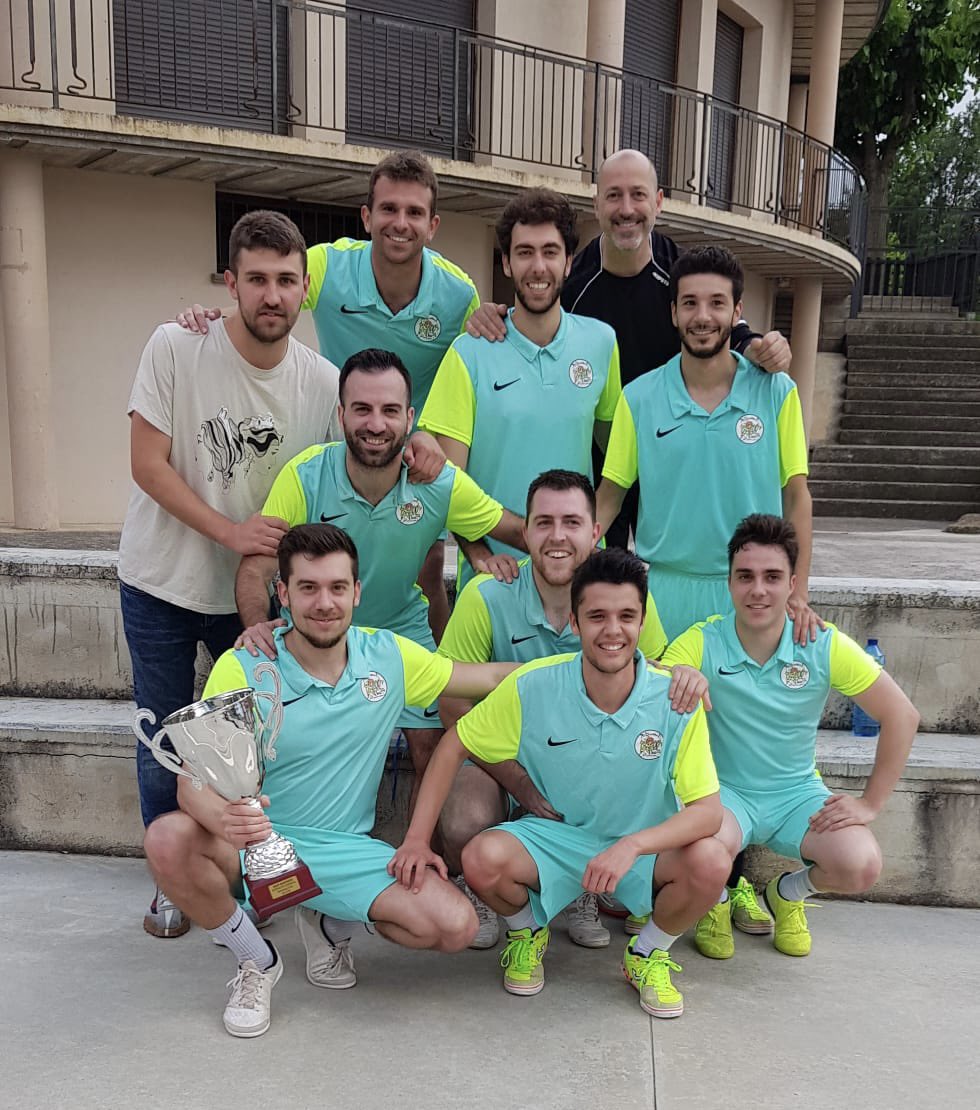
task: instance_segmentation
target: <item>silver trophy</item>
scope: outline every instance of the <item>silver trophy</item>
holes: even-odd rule
[[[260,796],[267,761],[276,760],[275,743],[282,726],[283,714],[280,677],[275,666],[264,662],[255,666],[254,675],[258,682],[270,674],[274,686],[271,692],[247,688],[231,691],[192,703],[165,718],[152,740],[147,738],[141,724],[157,725],[153,712],[139,708],[132,721],[137,738],[149,748],[159,763],[176,774],[190,779],[196,790],[208,785],[228,801],[244,801],[261,812]],[[253,905],[260,919],[322,893],[290,841],[273,831],[265,840],[245,847],[245,875]],[[259,708],[261,698],[271,703],[265,720]],[[163,747],[163,739],[170,739],[174,752]]]

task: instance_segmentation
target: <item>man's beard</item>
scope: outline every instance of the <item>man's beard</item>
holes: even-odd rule
[[[345,439],[348,449],[354,458],[361,466],[371,469],[382,469],[388,466],[396,457],[400,456],[407,440],[407,431],[403,436],[395,438],[387,451],[380,455],[371,455],[364,453],[364,449],[356,437],[345,430]]]
[[[707,348],[694,349],[686,342],[684,334],[681,334],[681,342],[684,349],[688,354],[697,359],[706,360],[713,358],[721,352],[730,346],[730,339],[733,328],[729,327],[723,330],[718,342],[714,346]]]
[[[558,301],[563,287],[563,283],[558,283],[555,287],[553,296],[547,304],[541,307],[536,307],[529,304],[522,294],[520,287],[515,284],[515,296],[524,309],[528,312],[535,315],[543,315],[550,311]]]
[[[290,333],[296,321],[295,316],[291,321],[285,313],[277,318],[277,326],[273,327],[272,318],[269,319],[269,327],[274,329],[270,331],[260,331],[257,322],[259,312],[248,314],[239,307],[239,314],[248,332],[259,342],[269,344],[278,342]]]

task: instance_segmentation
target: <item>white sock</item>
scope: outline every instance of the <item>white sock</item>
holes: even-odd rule
[[[504,919],[507,925],[508,931],[518,931],[526,928],[531,930],[532,933],[537,931],[539,926],[536,921],[529,901],[523,908],[513,915],[510,916],[504,915]]]
[[[782,875],[777,884],[777,892],[779,896],[789,901],[803,901],[809,895],[818,893],[817,889],[810,880],[811,867],[807,867],[795,872]]]
[[[723,887],[721,895],[718,900],[718,904],[723,904],[729,901],[729,890],[727,886]]]
[[[355,922],[341,920],[321,913],[320,918],[320,927],[323,934],[331,944],[337,945],[351,940]]]
[[[649,956],[654,949],[668,950],[677,937],[666,933],[655,924],[652,916],[635,939],[632,950],[636,954],[643,956]]]
[[[240,965],[250,959],[262,970],[266,970],[276,962],[275,953],[261,936],[252,920],[245,914],[240,906],[237,906],[229,919],[217,928],[208,930],[209,935],[218,943],[233,951]]]

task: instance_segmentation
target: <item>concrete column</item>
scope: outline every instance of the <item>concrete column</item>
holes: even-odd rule
[[[583,113],[583,148],[590,170],[597,171],[605,159],[619,148],[622,104],[622,88],[620,82],[604,74],[597,79],[594,71],[587,71],[584,78],[585,92],[585,109]],[[626,0],[589,0],[588,9],[586,54],[588,61],[617,69],[622,68],[625,31]]]
[[[818,277],[802,277],[795,280],[792,322],[792,364],[790,373],[797,385],[808,443],[813,411],[813,401],[822,299],[822,280]]]
[[[59,525],[55,471],[54,431],[51,421],[50,346],[42,163],[38,159],[15,150],[0,151],[0,309],[3,313],[14,519],[15,527],[30,529],[54,529]]]
[[[625,31],[626,0],[589,0],[588,9],[587,42],[587,60],[615,67],[622,67]]]
[[[844,0],[823,0],[814,6],[814,29],[810,71],[810,90],[808,99],[806,128],[807,134],[820,141],[829,144],[833,142],[835,120],[843,21]]]

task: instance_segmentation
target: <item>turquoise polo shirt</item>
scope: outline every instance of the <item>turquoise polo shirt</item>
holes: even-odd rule
[[[467,318],[479,305],[479,297],[473,282],[462,270],[430,248],[423,249],[421,281],[415,300],[393,315],[379,293],[371,264],[372,242],[343,238],[332,243],[315,245],[308,250],[309,291],[302,307],[312,309],[320,352],[340,368],[349,356],[366,348],[379,348],[396,352],[409,370],[413,383],[412,402],[417,418],[424,404],[441,361],[454,338],[459,335]]]
[[[627,489],[639,479],[639,506],[635,551],[653,567],[684,574],[727,577],[727,543],[737,523],[752,512],[783,516],[782,489],[793,475],[808,473],[806,441],[797,387],[785,373],[768,374],[733,352],[737,367],[730,393],[710,415],[690,398],[682,376],[680,356],[626,385],[616,412],[602,476]]]
[[[579,651],[581,642],[568,623],[557,632],[546,617],[529,558],[519,562],[519,576],[511,583],[499,582],[491,575],[479,575],[469,582],[458,596],[439,648],[439,653],[459,662],[528,662],[542,657]],[[648,593],[646,614],[637,646],[646,659],[658,659],[665,649],[667,641],[652,597]]]
[[[497,526],[502,516],[502,506],[485,494],[466,473],[447,462],[433,483],[410,484],[407,468],[403,463],[398,481],[376,506],[355,491],[348,476],[346,443],[312,446],[288,462],[277,477],[263,507],[262,514],[283,518],[290,526],[314,522],[334,523],[350,535],[358,549],[362,592],[356,619],[373,627],[391,629],[434,648],[427,618],[427,601],[416,580],[426,554],[447,526],[465,538],[478,539]]]
[[[816,776],[815,757],[816,736],[824,706],[832,688],[850,698],[868,689],[877,678],[882,668],[855,642],[831,624],[802,646],[793,642],[793,623],[788,618],[779,644],[772,658],[761,666],[748,656],[737,634],[734,614],[695,624],[670,644],[663,658],[663,666],[685,663],[700,670],[708,680],[713,708],[709,716],[711,746],[721,783],[741,791],[762,792],[792,787]]]
[[[377,794],[393,730],[406,705],[427,707],[442,691],[452,676],[452,663],[389,631],[351,627],[347,634],[347,664],[335,687],[307,673],[284,645],[285,629],[275,630],[277,657],[272,663],[280,675],[283,712],[283,726],[274,746],[275,760],[267,760],[263,791],[271,798],[267,813],[274,825],[367,834],[374,825]],[[271,692],[270,677],[255,678],[256,665],[270,661],[240,650],[225,652],[214,665],[204,691],[204,697],[246,687]],[[262,698],[259,703],[263,717],[268,717],[268,703]]]
[[[465,444],[469,450],[467,470],[480,486],[507,507],[522,513],[531,481],[546,469],[563,468],[592,476],[591,448],[595,421],[612,421],[621,392],[619,354],[613,329],[599,321],[562,312],[558,331],[550,344],[539,348],[513,325],[512,309],[505,340],[498,342],[461,335],[450,348],[441,364],[419,423],[430,432],[445,435]],[[490,539],[491,550],[517,552]]]
[[[581,828],[600,838],[618,838],[662,822],[686,804],[717,792],[718,784],[710,749],[703,707],[682,716],[671,709],[668,697],[670,676],[651,667],[637,652],[633,689],[623,706],[614,714],[607,714],[590,701],[584,685],[581,653],[536,660],[516,670],[456,724],[461,743],[476,757],[491,764],[514,758],[525,767],[533,782],[569,825]]]

